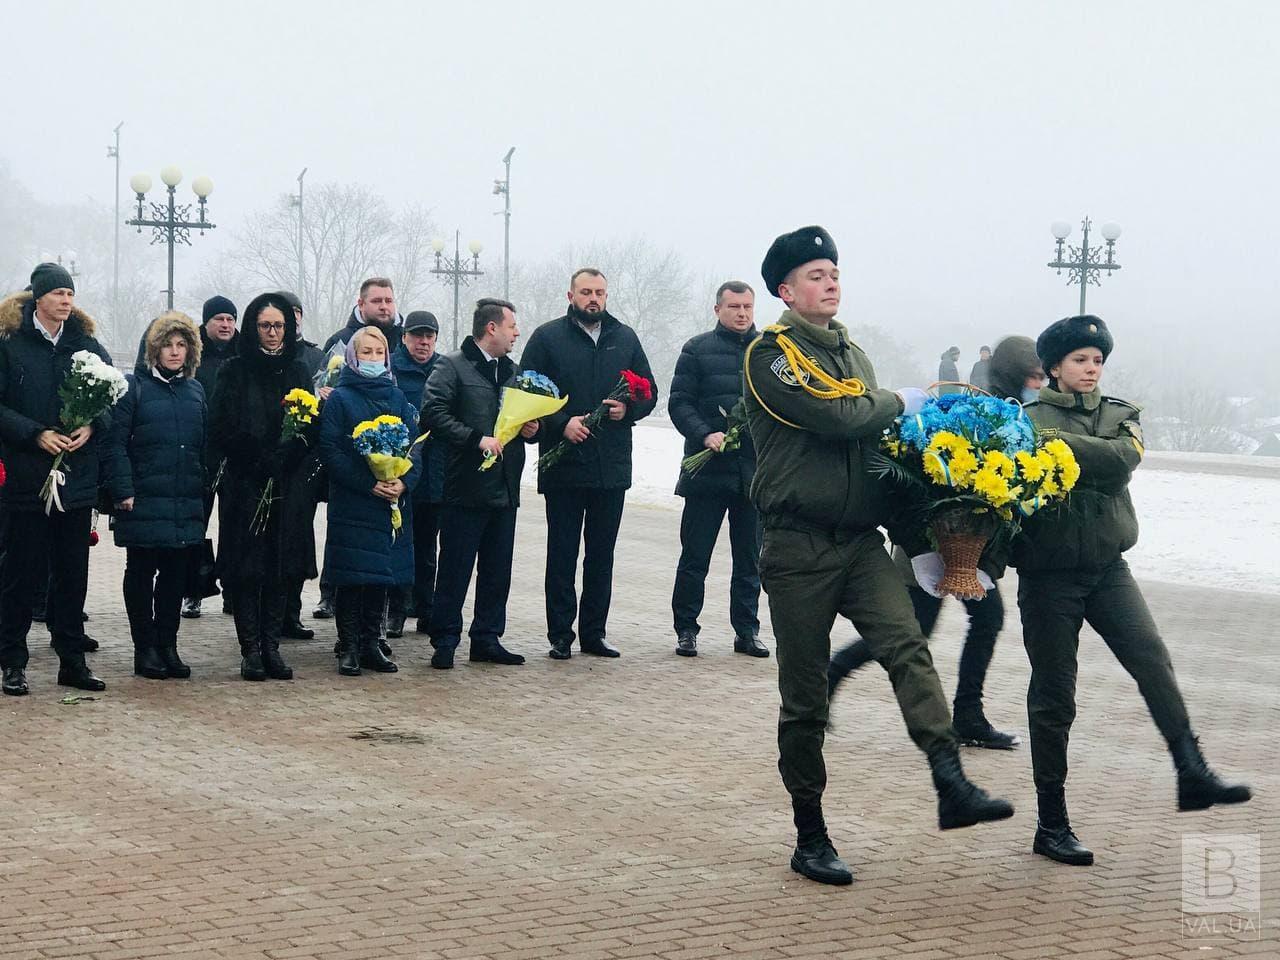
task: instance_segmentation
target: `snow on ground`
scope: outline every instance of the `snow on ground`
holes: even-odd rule
[[[1130,487],[1142,526],[1139,544],[1126,555],[1137,578],[1237,590],[1280,594],[1280,563],[1276,562],[1280,541],[1280,474],[1270,477],[1229,475],[1139,468]],[[673,492],[683,451],[681,437],[671,426],[640,424],[634,430],[634,485],[628,496],[629,502],[651,504],[678,510],[682,502]],[[533,483],[532,457],[524,481]]]

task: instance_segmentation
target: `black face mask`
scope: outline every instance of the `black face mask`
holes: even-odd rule
[[[586,326],[594,326],[600,323],[606,314],[603,309],[596,313],[590,313],[579,309],[576,305],[571,303],[568,308],[568,316],[573,320]]]

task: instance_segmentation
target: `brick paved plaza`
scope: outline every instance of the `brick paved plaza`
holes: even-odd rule
[[[1147,594],[1167,637],[1210,762],[1252,781],[1258,796],[1246,806],[1176,816],[1172,768],[1132,683],[1093,634],[1085,634],[1070,795],[1074,825],[1099,858],[1095,868],[1067,868],[1030,854],[1035,809],[1026,747],[1008,754],[965,751],[973,778],[1015,801],[1014,820],[941,835],[926,763],[908,741],[882,670],[853,676],[836,706],[827,752],[832,782],[826,803],[833,839],[858,876],[852,888],[823,888],[789,872],[790,810],[775,768],[775,663],[732,655],[725,610],[727,548],[716,559],[698,659],[674,657],[669,605],[679,516],[665,507],[630,506],[624,519],[610,637],[625,653],[620,661],[546,659],[541,594],[543,533],[541,500],[529,492],[520,526],[508,645],[530,657],[524,668],[460,665],[450,673],[429,670],[427,638],[410,634],[396,644],[399,675],[340,679],[333,670],[333,621],[322,622],[315,642],[286,642],[294,682],[242,683],[232,626],[213,600],[180,637],[193,681],[136,680],[119,589],[124,554],[106,541],[93,552],[89,631],[104,643],[93,663],[110,688],[95,701],[62,705],[44,629],[32,630],[31,697],[2,701],[7,747],[0,802],[0,956],[117,958],[163,956],[249,958],[817,957],[1190,958],[1280,955],[1280,745],[1280,656],[1275,645],[1280,597],[1151,584]],[[1250,833],[1262,836],[1262,932],[1258,942],[1185,943],[1181,918],[1181,840],[1183,833]],[[1012,609],[989,680],[988,712],[995,724],[1025,732],[1026,662]],[[945,686],[952,688],[964,616],[948,604],[933,646]]]

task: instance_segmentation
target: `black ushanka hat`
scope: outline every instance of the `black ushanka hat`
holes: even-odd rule
[[[1046,373],[1071,352],[1082,347],[1095,347],[1100,350],[1105,361],[1114,347],[1113,338],[1103,320],[1095,315],[1080,315],[1059,320],[1042,332],[1036,342],[1036,352]]]

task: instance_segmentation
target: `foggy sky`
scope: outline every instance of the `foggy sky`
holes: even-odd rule
[[[932,357],[955,341],[968,361],[979,343],[1009,332],[1036,333],[1051,320],[1075,312],[1077,292],[1045,266],[1053,251],[1049,222],[1090,217],[1120,223],[1119,272],[1090,291],[1089,305],[1116,329],[1120,351],[1142,350],[1177,364],[1240,362],[1243,377],[1269,372],[1276,348],[1280,126],[1276,124],[1278,5],[1271,3],[1127,2],[671,3],[136,2],[35,4],[2,0],[7,52],[0,61],[2,146],[14,175],[43,199],[114,196],[114,166],[103,149],[122,119],[124,205],[129,174],[177,162],[187,175],[210,174],[215,233],[180,254],[180,275],[192,276],[246,214],[295,189],[295,178],[365,182],[393,200],[427,203],[442,227],[485,242],[484,262],[500,285],[502,233],[491,183],[514,144],[512,260],[535,259],[573,240],[641,234],[679,249],[697,271],[743,278],[758,286],[760,257],[776,233],[817,221],[837,239],[845,281],[844,321],[877,323]],[[758,315],[769,322],[782,305],[765,296]]]

